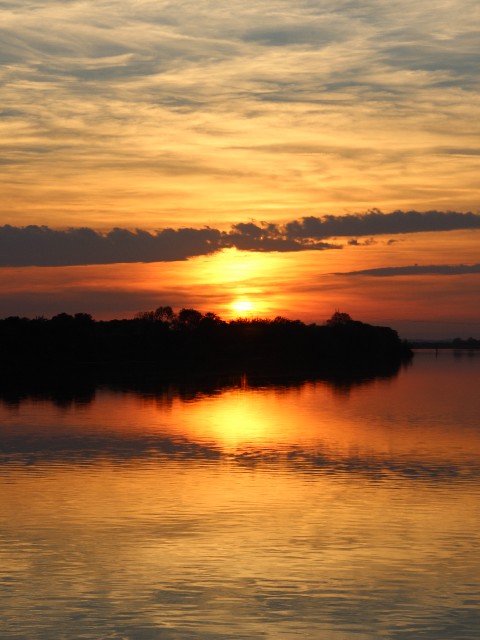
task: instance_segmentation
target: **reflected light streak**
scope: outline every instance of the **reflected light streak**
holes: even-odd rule
[[[301,455],[319,452],[325,460],[363,460],[422,461],[426,464],[478,461],[480,435],[477,429],[468,426],[477,424],[478,404],[476,391],[478,366],[474,361],[457,375],[458,382],[454,390],[450,378],[437,371],[434,353],[431,359],[421,358],[413,371],[400,373],[394,384],[388,380],[352,388],[349,395],[340,395],[325,382],[311,382],[298,387],[249,387],[247,382],[229,389],[185,398],[180,397],[173,388],[160,395],[141,395],[98,390],[94,404],[84,406],[56,407],[49,402],[27,401],[13,409],[0,403],[0,424],[7,440],[11,437],[21,449],[32,437],[39,447],[49,447],[59,436],[68,450],[70,439],[74,450],[84,437],[89,451],[105,445],[107,451],[125,451],[128,458],[165,442],[169,453],[194,451],[194,456],[203,456],[202,450],[226,454],[282,456],[292,453]],[[452,421],[459,424],[454,432],[448,427]]]
[[[221,402],[214,401],[207,401],[198,406],[195,418],[189,425],[193,432],[194,438],[203,437],[211,438],[224,449],[229,449],[247,445],[264,446],[269,443],[274,435],[279,436],[275,423],[275,415],[269,414],[265,407],[259,406],[257,402],[252,402],[252,397],[243,392],[239,391],[224,394]],[[199,425],[198,433],[195,425]]]

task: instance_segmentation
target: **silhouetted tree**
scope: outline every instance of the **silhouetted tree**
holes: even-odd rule
[[[62,312],[52,317],[52,322],[55,323],[63,325],[69,324],[73,322],[75,318],[71,315],[64,312]]]
[[[85,325],[87,324],[91,324],[94,322],[92,317],[91,314],[85,313],[75,313],[74,318],[75,322],[77,323],[81,323]]]
[[[396,332],[387,327],[377,327],[352,320],[348,314],[336,312],[328,322],[322,325],[310,324],[278,316],[273,320],[262,318],[238,319],[227,322],[211,311],[204,315],[196,309],[184,308],[176,315],[171,307],[162,306],[152,311],[139,312],[132,320],[95,321],[88,313],[77,313],[73,316],[66,313],[57,314],[51,320],[11,317],[0,321],[0,352],[4,364],[3,371],[34,371],[37,366],[52,370],[70,367],[75,370],[82,367],[101,366],[122,371],[141,371],[144,366],[160,368],[163,372],[172,371],[226,369],[230,367],[243,368],[281,367],[295,369],[306,367],[314,368],[334,362],[359,363],[378,361],[396,362],[409,353],[408,347],[401,342]],[[478,342],[470,339],[467,345],[476,346]]]
[[[202,314],[197,310],[190,308],[182,308],[178,315],[178,321],[180,325],[186,327],[190,328],[194,328],[198,326],[202,318]]]
[[[154,320],[160,321],[165,323],[172,324],[175,319],[175,314],[171,306],[160,306],[153,312],[154,316]]]
[[[353,322],[353,321],[349,314],[342,312],[336,311],[329,320],[326,321],[327,326],[339,326],[346,325]]]
[[[200,326],[205,327],[218,327],[219,325],[223,325],[226,323],[216,314],[211,312],[207,312],[200,320]]]

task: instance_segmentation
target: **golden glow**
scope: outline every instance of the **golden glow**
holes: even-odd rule
[[[27,417],[36,413],[34,425],[22,428],[24,434],[49,433],[54,423],[54,436],[84,434],[88,428],[89,436],[145,441],[158,437],[177,443],[184,442],[202,444],[227,453],[249,451],[282,455],[286,452],[320,450],[331,459],[347,458],[353,454],[365,458],[390,456],[393,450],[398,457],[437,462],[448,452],[449,459],[479,456],[480,434],[472,429],[460,428],[454,433],[438,424],[433,438],[430,423],[412,431],[406,416],[412,415],[424,401],[430,406],[438,406],[435,400],[441,390],[442,404],[448,415],[455,415],[457,398],[461,392],[465,411],[474,415],[477,381],[466,366],[459,378],[456,392],[451,399],[445,391],[450,383],[436,368],[433,353],[427,377],[424,370],[409,370],[408,375],[401,374],[393,386],[389,380],[352,388],[348,397],[326,383],[308,383],[299,387],[281,388],[266,393],[263,389],[249,388],[247,379],[239,381],[239,386],[211,395],[198,396],[195,402],[181,400],[170,388],[162,395],[141,397],[134,394],[121,395],[108,392],[98,392],[95,406],[96,426],[92,426],[90,406],[59,408],[50,403],[24,402],[21,407]],[[0,406],[0,422],[6,426],[19,417]],[[400,408],[396,417],[392,415],[393,402]],[[64,420],[66,413],[74,415],[74,420]],[[376,418],[372,418],[372,401],[375,405]]]
[[[250,300],[242,299],[241,300],[237,300],[232,303],[232,309],[240,313],[245,313],[243,314],[250,312],[254,309],[254,305],[253,304]]]
[[[151,310],[163,305],[170,305],[177,311],[183,307],[198,309],[201,313],[214,312],[227,321],[241,317],[274,318],[278,316],[310,322],[323,323],[339,308],[355,319],[374,324],[388,325],[398,330],[402,338],[448,338],[477,336],[479,331],[480,301],[477,294],[480,284],[480,274],[440,276],[397,276],[394,280],[371,275],[351,276],[348,271],[416,264],[443,264],[449,261],[449,252],[459,263],[476,264],[478,260],[479,229],[442,233],[405,234],[391,239],[380,237],[364,245],[350,245],[340,238],[341,250],[291,252],[247,252],[230,248],[211,255],[163,263],[94,265],[70,267],[33,267],[0,269],[0,318],[15,315],[50,317],[61,312],[88,312],[98,319],[131,318],[139,311]],[[251,309],[247,309],[245,303],[251,303]]]
[[[214,312],[226,321],[240,317],[285,318],[321,323],[327,320],[336,309],[344,310],[355,319],[376,324],[386,324],[398,329],[402,337],[424,337],[432,332],[432,325],[426,331],[423,322],[435,320],[443,337],[469,337],[478,333],[479,301],[473,294],[478,290],[480,275],[437,277],[398,276],[393,287],[391,279],[371,276],[348,276],[344,272],[387,266],[422,264],[441,264],[448,260],[447,249],[454,255],[461,255],[464,263],[477,263],[478,233],[471,230],[437,234],[402,235],[389,244],[384,237],[364,246],[344,245],[343,250],[259,253],[227,249],[218,253],[183,261],[162,263],[97,265],[56,268],[52,267],[6,268],[0,270],[1,299],[0,316],[18,315],[50,317],[63,311],[70,313],[81,311],[91,313],[97,319],[132,317],[138,311],[154,309],[161,305],[170,305],[177,311],[183,307],[195,308],[203,313]],[[399,321],[409,322],[409,318],[421,319],[422,323],[408,327],[395,324]],[[251,302],[251,311],[235,307],[240,302]],[[459,309],[465,326],[459,326]],[[443,330],[443,322],[451,323]]]
[[[198,421],[216,443],[227,450],[241,446],[263,446],[271,440],[272,434],[275,430],[272,418],[261,404],[252,400],[247,394],[237,391],[222,394],[222,402],[213,401],[204,403],[203,407],[199,407],[199,412],[197,416]],[[201,433],[197,433],[193,428],[193,439],[201,438]],[[190,423],[190,428],[194,427]]]

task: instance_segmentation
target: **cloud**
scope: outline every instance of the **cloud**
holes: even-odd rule
[[[223,235],[223,245],[226,247],[234,247],[241,250],[269,252],[273,251],[286,252],[312,250],[338,249],[342,247],[336,244],[314,241],[308,241],[291,238],[285,235],[283,228],[271,223],[266,223],[259,225],[252,223],[240,223],[232,226],[231,231]]]
[[[166,226],[176,217],[165,220],[165,210],[191,212],[185,223],[222,216],[222,223],[249,211],[292,217],[294,211],[315,212],[318,201],[335,211],[362,209],[369,206],[423,208],[472,208],[478,200],[477,109],[478,86],[476,17],[479,4],[472,0],[388,3],[372,0],[364,3],[300,0],[293,5],[285,0],[250,3],[234,0],[226,7],[213,0],[174,3],[145,0],[64,2],[49,0],[40,3],[12,0],[0,6],[0,141],[2,161],[7,165],[0,175],[3,221],[65,224],[66,213],[90,226],[103,226],[107,215],[119,225],[127,224],[132,211],[137,211],[138,226],[149,226],[160,214]],[[80,201],[87,188],[97,204],[96,210]],[[61,191],[65,194],[56,210],[51,204]]]
[[[262,229],[253,224],[236,224],[229,233],[207,227],[199,229],[189,228],[172,229],[168,228],[154,233],[137,229],[133,231],[116,227],[107,233],[101,233],[90,228],[75,228],[64,230],[55,230],[45,226],[31,225],[23,228],[6,225],[0,228],[0,266],[66,266],[96,264],[181,261],[196,256],[213,254],[221,249],[235,247],[242,250],[268,252],[276,251],[283,252],[332,249],[341,247],[323,242],[302,242],[279,236],[273,224]]]
[[[378,277],[410,276],[437,275],[457,275],[480,274],[480,264],[465,265],[461,264],[457,265],[416,265],[393,267],[384,267],[361,270],[346,272],[338,272],[333,275],[351,275],[355,276],[362,275]]]
[[[374,210],[364,214],[351,214],[340,216],[326,215],[322,217],[309,216],[286,224],[285,229],[287,237],[296,239],[340,237],[349,236],[364,236],[426,232],[447,231],[462,229],[480,229],[480,214],[468,213],[432,211],[423,212],[413,211],[396,211],[385,214],[378,210]]]
[[[79,228],[62,231],[34,225],[20,228],[7,225],[0,229],[0,266],[58,266],[100,264],[109,264],[121,262],[149,262],[182,260],[193,256],[210,254],[220,249],[221,232],[211,228],[195,229],[186,228],[176,229],[165,229],[155,234],[140,230],[132,231],[116,228],[104,234],[89,228]]]
[[[325,242],[328,238],[349,237],[348,244],[353,247],[374,244],[372,236],[381,235],[447,231],[463,229],[480,229],[480,215],[471,213],[398,211],[384,214],[377,210],[362,214],[340,216],[306,217],[282,225],[265,222],[236,223],[227,232],[212,227],[194,228],[166,228],[155,232],[117,228],[105,233],[86,227],[58,230],[43,226],[32,225],[21,227],[6,225],[0,228],[0,266],[70,266],[75,265],[180,261],[196,256],[209,255],[227,248],[258,252],[291,252],[341,249],[342,245],[335,242]],[[366,236],[366,240],[360,241],[356,238]]]
[[[368,246],[372,245],[376,243],[376,241],[371,238],[361,241],[357,240],[359,239],[353,238],[348,241],[348,245],[353,246]],[[391,243],[390,239],[387,243],[387,245]]]

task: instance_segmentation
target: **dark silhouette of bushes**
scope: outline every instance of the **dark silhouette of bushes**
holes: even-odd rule
[[[169,307],[160,307],[154,311],[141,312],[132,319],[103,321],[96,321],[87,313],[78,313],[73,316],[62,312],[49,320],[42,317],[32,319],[13,317],[0,320],[0,351],[3,363],[3,377],[16,373],[24,375],[41,370],[90,370],[104,368],[138,372],[150,368],[162,374],[165,378],[176,373],[190,371],[205,372],[234,370],[319,368],[400,361],[412,354],[394,331],[387,327],[379,327],[352,320],[347,314],[336,313],[325,324],[319,325],[278,317],[272,320],[258,318],[224,321],[214,313],[203,314],[194,309],[183,309],[176,313]]]

